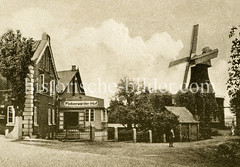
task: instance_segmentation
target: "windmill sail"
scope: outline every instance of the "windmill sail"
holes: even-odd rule
[[[198,35],[198,31],[199,25],[197,24],[198,25],[194,25],[193,28],[192,36],[191,41],[190,52],[190,56],[193,54],[195,54],[197,49],[197,43]]]
[[[189,61],[190,61],[189,58],[190,57],[186,57],[175,61],[170,62],[169,67],[170,67],[180,64],[185,63]]]
[[[192,53],[193,54],[195,54],[197,49],[197,45],[198,29],[199,25],[197,24],[198,25],[194,25],[193,28],[191,42],[190,47],[190,51],[189,60],[191,60]],[[190,66],[190,62],[189,61],[186,65],[184,76],[183,82],[182,89],[185,89],[186,88],[186,84],[189,70]]]

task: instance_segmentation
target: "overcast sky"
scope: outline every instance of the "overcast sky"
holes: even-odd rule
[[[218,57],[212,60],[212,67],[209,69],[211,82],[216,86],[216,94],[227,97],[227,93],[225,84],[227,79],[227,64],[231,42],[227,36],[232,25],[240,25],[240,1],[230,0],[210,0],[188,0],[158,0],[93,0],[67,0],[69,1],[57,0],[53,1],[45,0],[34,1],[28,0],[0,0],[0,35],[10,29],[20,29],[24,36],[36,39],[41,39],[42,32],[47,32],[51,38],[51,43],[57,68],[59,70],[63,70],[70,69],[72,64],[76,64],[80,69],[82,79],[85,84],[92,82],[98,82],[99,78],[102,82],[108,83],[117,82],[125,76],[132,78],[145,78],[151,83],[155,77],[158,82],[181,84],[184,71],[184,65],[169,69],[168,65],[171,60],[184,57],[189,55],[189,50],[192,27],[195,24],[199,24],[199,32],[197,53],[200,54],[203,47],[208,46],[213,49],[218,48],[219,52]],[[112,93],[87,92],[88,95],[104,98],[107,106]]]

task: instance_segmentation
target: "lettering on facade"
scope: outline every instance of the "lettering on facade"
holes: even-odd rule
[[[64,106],[73,107],[78,107],[93,106],[97,106],[98,104],[98,102],[96,101],[65,101],[64,104]]]

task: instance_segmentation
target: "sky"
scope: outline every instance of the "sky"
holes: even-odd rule
[[[156,80],[158,84],[163,83],[174,83],[174,91],[177,91],[183,79],[185,64],[168,69],[169,62],[189,55],[192,28],[194,24],[199,24],[199,32],[197,50],[197,54],[200,54],[203,47],[208,46],[212,49],[218,48],[219,52],[218,57],[212,60],[212,66],[209,70],[210,81],[215,85],[215,91],[217,95],[225,97],[225,105],[229,107],[229,100],[226,89],[226,83],[228,76],[227,71],[230,52],[231,41],[228,37],[230,28],[234,25],[239,25],[240,11],[238,8],[240,5],[240,1],[230,0],[161,0],[93,0],[70,0],[66,1],[62,0],[0,0],[0,35],[9,29],[20,30],[25,37],[31,37],[37,40],[41,39],[41,35],[44,31],[49,34],[51,38],[51,44],[56,64],[57,70],[69,70],[74,63],[79,68],[84,85],[91,83],[101,83],[97,91],[86,91],[87,95],[104,98],[107,107],[110,98],[114,95],[114,90],[110,92],[98,91],[104,89],[103,82],[107,85],[114,83],[118,83],[120,79],[126,77],[143,80],[152,85]]]

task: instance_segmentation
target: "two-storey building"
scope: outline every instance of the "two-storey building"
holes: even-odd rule
[[[104,107],[104,100],[99,98],[87,96],[85,94],[79,70],[74,65],[71,70],[61,71],[57,72],[51,46],[49,34],[43,33],[41,40],[35,41],[33,48],[34,54],[32,58],[33,66],[29,66],[29,73],[25,83],[26,87],[26,91],[24,109],[22,113],[22,132],[23,136],[37,137],[42,138],[54,138],[63,134],[63,137],[66,137],[66,129],[74,129],[82,133],[83,138],[89,139],[90,135],[89,131],[90,127],[94,127],[96,140],[107,140],[107,112]],[[0,109],[0,129],[2,133],[6,128],[11,131],[15,124],[15,108],[10,104],[12,103],[1,100]],[[4,92],[6,95],[9,91],[6,87],[6,89]]]
[[[56,130],[56,119],[57,99],[58,95],[55,88],[58,81],[58,75],[56,69],[50,42],[50,38],[48,34],[43,33],[42,40],[36,41],[33,46],[34,54],[32,58],[34,65],[29,67],[30,71],[29,76],[26,81],[26,94],[25,107],[23,113],[23,135],[30,135],[28,136],[36,135],[42,138],[51,137],[55,134]]]

